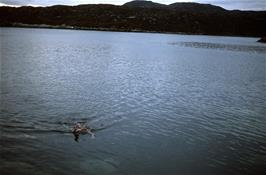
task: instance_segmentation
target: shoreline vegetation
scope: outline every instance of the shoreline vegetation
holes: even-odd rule
[[[189,3],[175,3],[168,5],[161,4],[150,1],[132,1],[120,6],[104,4],[94,4],[71,6],[60,5],[45,7],[31,7],[27,6],[17,7],[0,7],[0,27],[13,27],[36,28],[64,29],[87,30],[107,31],[128,32],[139,32],[156,33],[177,34],[200,35],[233,36],[256,37],[261,37],[266,36],[266,11],[251,11],[227,10],[220,7],[209,4]]]
[[[7,27],[26,28],[31,28],[50,29],[60,29],[77,30],[81,30],[98,31],[117,32],[125,32],[144,33],[152,33],[157,34],[155,33],[162,34],[176,34],[193,35],[206,35],[208,34],[198,33],[194,33],[176,32],[172,32],[158,31],[154,31],[135,29],[127,29],[111,28],[93,27],[82,27],[76,26],[60,25],[56,25],[38,24],[33,24],[15,23],[10,24],[12,25],[6,26],[0,26],[1,27]],[[230,35],[225,35],[228,36]],[[236,35],[231,35],[234,36]]]

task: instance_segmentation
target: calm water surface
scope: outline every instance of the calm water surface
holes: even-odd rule
[[[46,175],[50,174],[63,175],[83,174],[88,175],[133,175],[222,174],[238,175],[251,174],[263,174],[266,166],[266,45],[256,42],[257,38],[176,35],[85,31],[36,29],[0,28],[1,62],[0,170],[1,174],[9,175]],[[92,139],[89,135],[83,135],[76,143],[70,129],[77,122],[85,122],[95,129],[96,138]]]

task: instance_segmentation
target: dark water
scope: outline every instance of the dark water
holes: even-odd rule
[[[0,155],[0,174],[11,175],[17,174],[22,175],[74,174],[99,175],[109,174],[122,175],[137,175],[218,174],[262,174],[266,165],[266,102],[265,96],[266,84],[266,45],[256,43],[257,38],[222,37],[106,32],[59,30],[35,29],[1,28],[1,107],[0,126],[1,130]],[[96,138],[92,139],[88,134],[80,136],[79,142],[75,142],[70,129],[76,122],[85,122],[95,129]]]

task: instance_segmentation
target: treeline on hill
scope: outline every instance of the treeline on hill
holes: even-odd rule
[[[47,7],[21,7],[17,8],[11,7],[0,7],[0,26],[17,26],[22,24],[39,25],[44,24],[54,26],[72,26],[73,28],[106,29],[121,31],[147,31],[162,32],[199,34],[222,35],[256,36],[266,36],[266,11],[237,11],[239,10],[229,11],[213,5],[192,3],[175,3],[170,5],[166,5],[155,3],[148,1],[134,1],[121,6],[109,5],[90,5],[68,6],[62,6],[62,5]]]

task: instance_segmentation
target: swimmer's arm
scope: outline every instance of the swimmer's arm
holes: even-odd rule
[[[95,134],[93,133],[89,130],[88,133],[92,136],[90,137],[95,138]]]

